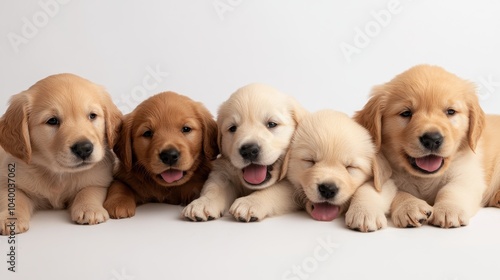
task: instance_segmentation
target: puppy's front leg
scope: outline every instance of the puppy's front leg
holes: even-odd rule
[[[423,200],[419,199],[412,195],[406,192],[398,191],[395,196],[391,206],[391,212],[392,220],[395,226],[399,227],[408,228],[419,227],[425,223],[429,218],[432,214],[433,209],[428,203]]]
[[[11,235],[13,231],[16,234],[26,232],[29,228],[29,222],[35,206],[32,201],[23,191],[16,189],[13,193],[14,195],[9,195],[7,188],[3,188],[0,192],[0,235]]]
[[[347,227],[363,232],[372,232],[387,226],[387,221],[386,214],[389,214],[391,204],[397,192],[397,188],[392,180],[388,180],[382,187],[381,192],[378,192],[374,187],[372,182],[366,183],[359,187],[353,195],[345,220]]]
[[[105,208],[103,207],[103,203],[106,197],[107,187],[92,186],[88,186],[80,190],[76,195],[70,207],[70,211],[72,220],[79,224],[90,224],[88,225],[98,224],[104,222],[109,219],[109,215]]]
[[[236,219],[242,222],[252,222],[261,220],[269,216],[279,215],[292,212],[300,209],[301,207],[295,201],[293,197],[294,193],[294,188],[288,180],[284,179],[269,187],[264,189],[255,191],[247,196],[236,199],[232,205],[229,211]]]
[[[111,185],[107,192],[107,196],[104,202],[103,207],[107,210],[109,214],[112,219],[116,219],[133,217],[135,215],[136,207],[136,203],[135,196],[133,192],[127,185],[122,182],[118,180],[114,180]]]

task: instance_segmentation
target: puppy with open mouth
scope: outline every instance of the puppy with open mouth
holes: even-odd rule
[[[134,111],[125,116],[119,138],[114,150],[120,161],[120,166],[114,181],[110,186],[104,206],[108,211],[111,218],[125,218],[134,216],[137,204],[142,204],[150,202],[159,202],[186,205],[199,196],[200,191],[211,169],[211,161],[215,159],[218,154],[217,139],[217,124],[208,110],[200,103],[196,102],[185,96],[170,92],[164,92],[151,97],[138,105]]]
[[[187,218],[194,221],[205,221],[219,218],[228,210],[238,220],[246,222],[260,220],[268,216],[286,213],[299,208],[292,200],[293,190],[289,182],[285,179],[286,169],[286,156],[291,138],[301,117],[305,112],[295,100],[271,87],[259,84],[250,84],[238,90],[226,101],[219,108],[217,119],[219,131],[218,140],[221,156],[214,163],[213,170],[204,186],[200,197],[184,208],[183,215]]]
[[[330,110],[322,110],[304,117],[299,124],[293,139],[290,150],[290,156],[287,177],[296,189],[295,198],[315,220],[324,221],[331,221],[346,212],[346,225],[350,228],[365,232],[379,230],[387,225],[387,219],[385,215],[389,213],[389,206],[396,191],[395,185],[386,184],[381,190],[381,184],[389,179],[390,173],[388,168],[380,168],[381,162],[377,161],[374,144],[368,131],[345,114]]]

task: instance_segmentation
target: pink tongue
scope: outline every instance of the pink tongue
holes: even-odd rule
[[[443,158],[438,156],[433,155],[429,155],[421,158],[416,158],[415,161],[416,165],[420,168],[429,172],[433,172],[439,169],[442,164],[443,160]]]
[[[261,165],[252,164],[242,169],[244,170],[243,171],[243,177],[245,181],[251,184],[257,185],[260,184],[265,181],[267,174],[267,166]]]
[[[174,169],[170,169],[166,171],[162,173],[161,172],[161,176],[167,183],[171,183],[176,181],[182,178],[183,176],[183,172],[179,170]]]
[[[311,216],[316,220],[321,221],[331,221],[335,219],[338,215],[340,210],[339,206],[332,205],[328,203],[314,203],[313,205],[314,207],[311,212]]]

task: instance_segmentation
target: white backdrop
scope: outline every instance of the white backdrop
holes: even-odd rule
[[[395,75],[416,64],[424,63],[437,64],[458,75],[476,83],[482,106],[488,113],[500,113],[500,3],[494,0],[460,1],[379,0],[375,1],[221,0],[191,1],[67,0],[9,1],[0,1],[0,112],[4,112],[10,95],[20,92],[42,78],[55,73],[72,72],[105,86],[124,113],[131,111],[139,102],[158,92],[172,90],[202,102],[215,114],[218,107],[234,90],[250,82],[267,83],[295,97],[310,111],[331,108],[351,114],[365,104],[371,87],[389,80]],[[19,274],[7,273],[7,267],[0,256],[0,279],[120,279],[182,279],[186,278],[251,279],[361,279],[386,277],[396,279],[478,279],[474,275],[494,276],[497,263],[483,256],[499,251],[500,214],[492,209],[484,209],[468,228],[453,230],[443,230],[426,227],[410,230],[387,229],[373,234],[364,235],[346,230],[341,219],[332,224],[315,222],[302,214],[290,215],[248,225],[233,222],[231,218],[203,224],[186,223],[177,219],[180,207],[158,205],[139,208],[137,218],[121,221],[113,221],[94,227],[80,227],[70,224],[65,212],[43,212],[35,217],[30,232],[19,236]],[[325,249],[329,258],[320,261],[312,252],[333,237],[338,248]],[[6,238],[0,238],[0,255],[7,255]],[[302,266],[303,274],[291,272],[294,265]]]

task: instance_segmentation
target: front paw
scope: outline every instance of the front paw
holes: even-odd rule
[[[439,202],[434,205],[434,211],[433,216],[429,222],[433,225],[438,227],[445,228],[456,228],[462,226],[466,226],[468,223],[471,215],[468,214],[464,209],[459,206],[449,203],[443,202]]]
[[[380,210],[375,207],[369,207],[361,205],[351,204],[351,205],[345,215],[346,226],[351,229],[363,232],[372,232],[378,230],[387,226],[387,219],[385,215],[384,211]]]
[[[136,203],[132,200],[122,199],[120,200],[106,200],[103,205],[109,214],[110,218],[114,219],[129,218],[134,216],[136,211]]]
[[[71,220],[79,224],[85,224],[92,225],[102,223],[109,219],[109,215],[105,208],[101,206],[93,205],[76,205],[71,208]]]
[[[29,219],[22,218],[20,217],[10,216],[6,213],[2,213],[1,215],[0,213],[0,235],[12,235],[22,233],[28,231],[29,227]],[[13,218],[11,219],[8,218]]]
[[[404,228],[408,228],[419,227],[427,222],[427,221],[432,214],[433,207],[428,204],[424,201],[419,199],[408,201],[405,203],[401,203],[395,207],[391,211],[392,221],[396,227]]]
[[[208,221],[216,219],[222,217],[225,210],[223,201],[222,203],[216,199],[211,199],[205,196],[203,196],[193,201],[182,210],[182,216],[192,221]]]
[[[267,216],[271,215],[270,211],[268,210],[266,206],[261,203],[258,198],[252,197],[251,195],[249,196],[243,197],[236,199],[230,208],[229,213],[233,215],[238,221],[245,222],[253,222],[258,221],[263,219]]]

